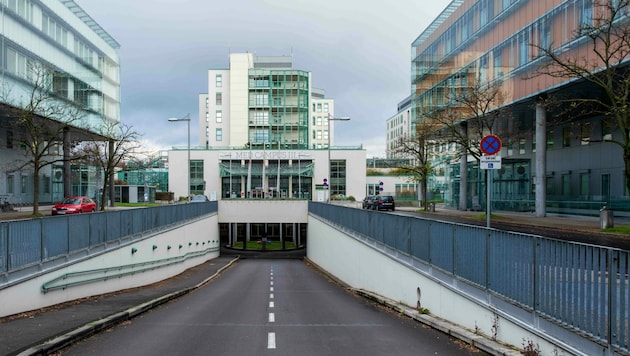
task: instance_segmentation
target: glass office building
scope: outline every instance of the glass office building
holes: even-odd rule
[[[72,121],[73,133],[80,133],[82,129],[98,130],[105,122],[114,123],[120,122],[120,81],[119,44],[77,4],[71,0],[0,0],[0,15],[2,32],[0,36],[0,73],[2,85],[0,120],[0,160],[4,163],[24,158],[24,151],[18,143],[21,134],[11,124],[11,111],[26,106],[25,93],[42,84],[50,89],[51,95],[59,103],[78,110],[81,119]],[[15,171],[0,171],[0,196],[15,202],[33,202],[32,182],[37,178],[42,186],[38,199],[42,202],[53,202],[63,197],[63,179],[59,175],[60,170],[70,172],[69,166],[52,165],[45,168],[38,177],[34,177],[31,169],[25,168]],[[61,137],[60,144],[52,150],[51,155],[63,153]]]
[[[608,10],[597,2],[589,0],[455,0],[412,42],[412,125],[416,125],[426,118],[446,109],[461,110],[462,122],[469,120],[464,107],[452,99],[475,85],[486,86],[499,85],[504,99],[489,108],[488,115],[500,111],[505,115],[496,129],[501,130],[503,168],[489,171],[493,176],[492,195],[498,208],[545,212],[537,203],[543,203],[549,211],[580,213],[598,212],[603,205],[615,204],[622,209],[628,199],[622,151],[618,146],[607,141],[619,134],[601,115],[592,114],[566,118],[558,117],[543,104],[544,98],[554,95],[568,97],[594,93],[584,80],[536,74],[546,60],[542,48],[554,47],[560,55],[591,59],[594,71],[600,70],[588,36],[577,36],[579,28],[596,25],[596,19]],[[435,153],[435,164],[445,177],[445,204],[458,209],[485,208],[485,179],[476,159],[469,155],[460,161],[459,147],[443,147],[445,143],[439,142],[430,150]],[[623,12],[618,26],[627,26],[627,12]],[[467,134],[474,143],[480,140],[469,130]]]

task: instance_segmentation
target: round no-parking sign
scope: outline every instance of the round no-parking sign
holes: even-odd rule
[[[484,154],[489,155],[494,155],[498,153],[501,149],[501,142],[499,138],[495,135],[487,135],[482,138],[480,145],[481,150]]]

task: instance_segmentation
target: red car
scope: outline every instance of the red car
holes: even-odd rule
[[[76,214],[94,212],[96,211],[96,204],[91,198],[84,196],[67,196],[60,202],[54,205],[52,209],[52,215],[57,215]]]

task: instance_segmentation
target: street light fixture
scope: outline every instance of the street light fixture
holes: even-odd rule
[[[349,121],[351,117],[344,116],[346,117],[334,117],[328,112],[328,138],[327,136],[328,142],[328,168],[329,182],[327,202],[330,203],[332,184],[332,174],[331,153],[331,121]]]
[[[190,146],[190,114],[188,113],[185,117],[181,118],[168,118],[169,123],[170,122],[177,122],[186,121],[187,123],[188,133],[187,158],[187,201],[190,201]]]

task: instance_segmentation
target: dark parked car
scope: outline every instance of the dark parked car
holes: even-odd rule
[[[90,198],[86,196],[67,196],[61,201],[53,206],[52,211],[52,215],[56,215],[77,214],[95,212],[96,210],[96,203]]]
[[[388,210],[395,211],[395,201],[393,197],[391,196],[376,196],[375,201],[373,205],[373,209],[376,210]]]
[[[371,195],[365,197],[362,203],[362,208],[365,209],[373,209],[373,205],[376,197],[377,196]]]

